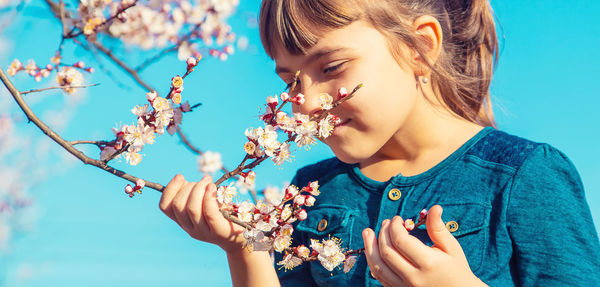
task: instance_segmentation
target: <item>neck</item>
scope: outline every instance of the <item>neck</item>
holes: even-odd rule
[[[421,98],[416,104],[403,125],[382,148],[371,157],[361,162],[360,167],[363,174],[372,179],[380,181],[385,181],[396,175],[411,176],[425,172],[445,159],[481,130],[483,127],[459,117],[450,112],[446,108],[439,106],[433,106],[431,102]]]

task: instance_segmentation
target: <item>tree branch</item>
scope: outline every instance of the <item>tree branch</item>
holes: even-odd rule
[[[87,165],[93,165],[105,171],[134,183],[140,178],[136,177],[114,168],[99,160],[94,159],[87,156],[82,152],[76,149],[38,118],[25,102],[20,93],[8,78],[2,68],[0,68],[0,78],[4,85],[8,90],[21,109],[26,115],[29,121],[34,123],[40,130],[67,151]],[[163,185],[145,180],[146,182],[146,186],[161,192],[165,189]]]

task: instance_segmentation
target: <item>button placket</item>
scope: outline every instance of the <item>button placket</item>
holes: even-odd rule
[[[390,219],[401,212],[400,210],[403,206],[408,188],[405,190],[404,188],[396,186],[390,183],[383,191],[382,197],[380,201],[380,207],[378,217],[374,227],[375,234],[378,236],[382,222],[386,219]],[[366,273],[366,286],[378,286],[373,283],[377,281],[371,276],[369,267],[367,267]]]

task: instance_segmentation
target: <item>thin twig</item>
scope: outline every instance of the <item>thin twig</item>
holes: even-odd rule
[[[108,57],[116,64],[121,68],[131,75],[140,86],[149,91],[154,91],[154,89],[140,78],[137,72],[131,68],[125,63],[114,55],[111,51],[98,42],[89,40],[90,43]]]
[[[359,255],[363,253],[364,253],[365,248],[360,248],[358,249],[345,251],[345,252],[342,253],[347,257],[353,255]],[[317,256],[310,256],[306,258],[299,258],[304,262],[308,262],[315,261],[319,260]],[[289,248],[289,247],[285,249],[284,252],[289,253],[294,253],[294,252],[293,248]]]
[[[144,69],[149,65],[157,61],[161,58],[169,53],[178,49],[184,42],[189,40],[194,33],[196,33],[201,26],[203,22],[196,24],[188,34],[187,34],[181,39],[173,46],[169,48],[164,49],[154,56],[151,57],[147,59],[141,64],[134,69],[139,72],[140,71]]]
[[[113,15],[107,19],[103,22],[96,26],[95,25],[94,32],[95,32],[101,27],[106,25],[111,22],[118,17],[128,9],[136,5],[138,1],[139,0],[133,0],[135,1],[126,6],[121,8]],[[83,34],[83,31],[81,30],[74,34],[74,30],[72,30],[64,37],[68,39],[71,38],[79,37],[78,36]]]
[[[103,146],[112,144],[116,141],[100,141],[82,140],[78,140],[74,141],[69,141],[68,143],[71,145],[88,144],[92,144],[98,146]]]
[[[8,78],[2,68],[0,68],[0,79],[8,90],[21,109],[26,115],[29,121],[34,123],[41,131],[74,156],[86,164],[95,166],[105,171],[134,183],[140,178],[136,177],[114,168],[99,160],[94,159],[87,156],[82,152],[76,149],[38,118],[25,102],[20,93]],[[166,188],[160,184],[148,181],[146,181],[146,186],[161,192]]]
[[[99,83],[95,83],[95,84],[84,85],[80,86],[66,86],[50,87],[38,89],[36,89],[20,92],[21,95],[29,94],[30,93],[39,92],[47,90],[56,89],[78,88],[85,88],[99,85]]]

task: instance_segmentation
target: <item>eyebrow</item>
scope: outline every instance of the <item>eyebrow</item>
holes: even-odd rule
[[[302,64],[303,67],[306,63],[309,63],[317,60],[327,55],[332,54],[336,52],[347,50],[349,50],[349,48],[343,47],[339,47],[341,48],[337,48],[329,49],[325,48],[321,50],[315,52],[310,55]],[[292,73],[292,71],[287,68],[279,66],[276,66],[275,71],[276,74],[285,73]]]

